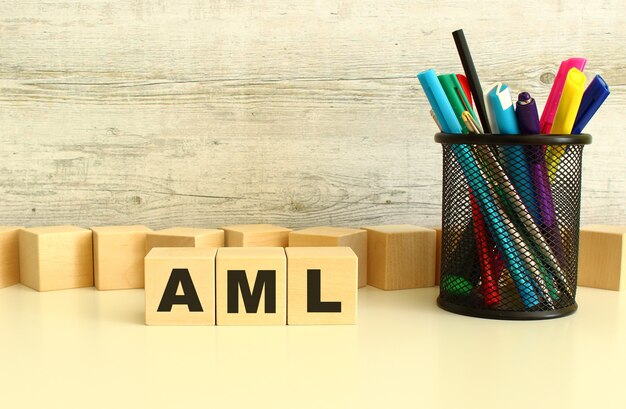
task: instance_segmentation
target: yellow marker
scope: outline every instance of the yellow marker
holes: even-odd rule
[[[576,68],[571,68],[568,73],[565,81],[561,98],[559,102],[552,128],[550,134],[570,134],[572,130],[583,95],[586,78],[582,72]],[[548,146],[546,153],[546,159],[550,181],[553,181],[562,156],[565,152],[566,146]]]

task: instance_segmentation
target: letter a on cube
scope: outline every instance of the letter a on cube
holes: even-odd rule
[[[153,248],[145,258],[145,317],[147,325],[215,325],[215,264],[216,248],[193,248],[177,247],[175,248]]]

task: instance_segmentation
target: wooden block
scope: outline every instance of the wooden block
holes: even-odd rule
[[[8,226],[0,226],[0,288],[11,286],[20,282],[19,259],[19,232],[22,227]]]
[[[289,235],[289,247],[335,247],[346,246],[351,248],[358,257],[358,286],[361,287],[367,285],[367,253],[367,232],[362,229],[358,229],[322,226],[324,227],[313,227],[291,232]]]
[[[291,229],[267,224],[248,224],[246,225],[233,225],[220,228],[225,231],[225,247],[286,247],[288,244],[288,236]]]
[[[581,228],[580,235],[578,265],[578,285],[582,286],[614,290],[626,290],[626,226],[590,225]]]
[[[386,290],[392,290],[435,286],[436,230],[410,225],[364,226],[368,233],[368,284]]]
[[[224,231],[220,229],[206,229],[179,227],[175,227],[148,233],[146,237],[146,255],[153,247],[194,247],[215,248],[224,246]]]
[[[173,248],[153,248],[145,258],[145,319],[147,325],[215,325],[215,264],[216,248],[194,247],[175,247]]]
[[[55,290],[93,286],[93,278],[92,231],[74,226],[50,226],[24,229],[19,232],[20,271],[22,284],[39,291]]]
[[[436,242],[435,275],[435,285],[440,285],[441,269],[441,259],[442,237],[442,228],[440,227],[433,228],[436,232]]]
[[[357,311],[358,257],[350,247],[287,247],[286,251],[288,263],[288,325],[337,324],[355,324]]]
[[[286,325],[286,286],[286,257],[283,247],[258,247],[250,248],[226,247],[218,249],[216,264],[216,317],[217,325]]]
[[[146,234],[153,230],[141,225],[131,226],[107,226],[93,227],[94,255],[94,277],[95,285],[98,290],[110,290],[140,288],[144,288],[144,264],[143,259],[145,255]]]

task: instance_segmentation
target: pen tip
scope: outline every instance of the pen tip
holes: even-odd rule
[[[518,101],[527,101],[531,99],[530,93],[526,92],[521,92],[518,96]]]

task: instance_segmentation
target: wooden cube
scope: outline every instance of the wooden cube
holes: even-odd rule
[[[614,290],[626,290],[626,226],[590,225],[581,228],[580,234],[578,268],[578,285],[582,286]]]
[[[288,325],[337,324],[355,324],[357,311],[358,259],[353,250],[348,247],[287,247],[286,251],[288,263]]]
[[[367,246],[367,231],[360,229],[356,229],[336,227],[313,227],[291,232],[289,235],[289,247],[325,247],[346,246],[351,248],[358,257],[358,265],[359,269],[358,280],[358,286],[363,288],[367,283],[367,259],[368,255]]]
[[[436,232],[436,247],[435,270],[435,285],[440,285],[441,269],[441,259],[442,237],[442,228],[440,227],[433,228]]]
[[[196,247],[215,248],[224,246],[224,231],[220,229],[207,229],[179,227],[175,227],[148,233],[146,239],[146,255],[153,247]]]
[[[145,319],[147,325],[215,325],[215,264],[216,248],[193,247],[175,247],[173,248],[153,248],[145,258]]]
[[[225,248],[218,249],[216,261],[216,317],[217,325],[285,325],[287,309],[286,302],[287,291],[286,272],[286,257],[283,247],[256,247],[252,248],[238,247]]]
[[[386,290],[392,290],[435,286],[436,230],[410,225],[364,226],[368,233],[368,284]]]
[[[95,287],[99,290],[108,290],[140,288],[144,288],[144,262],[146,239],[146,233],[153,231],[145,226],[135,225],[133,226],[109,226],[93,227]]]
[[[11,286],[20,282],[19,259],[19,232],[22,227],[6,226],[0,226],[0,288]]]
[[[283,227],[266,224],[249,224],[245,225],[233,225],[220,228],[225,231],[225,243],[226,247],[286,247],[288,244],[288,235],[291,230]]]
[[[22,284],[39,291],[55,290],[93,286],[93,280],[92,231],[74,226],[51,226],[24,229],[19,232],[20,271]]]

